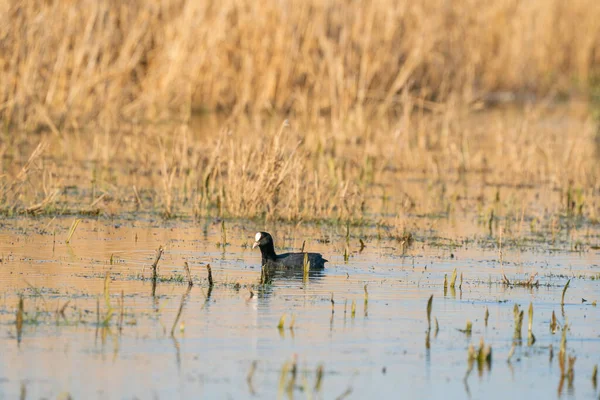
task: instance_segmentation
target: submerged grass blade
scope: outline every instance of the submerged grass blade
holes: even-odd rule
[[[569,286],[570,282],[571,279],[569,279],[565,285],[562,292],[561,302],[561,306],[564,306],[564,300],[566,292]]]
[[[457,277],[457,270],[455,267],[454,270],[453,270],[450,282],[450,288],[455,288],[456,281]]]
[[[533,305],[531,302],[528,311],[528,346],[532,346],[535,342],[536,340],[535,336],[532,331],[533,317],[533,313],[534,313],[533,309]]]
[[[286,314],[284,312],[280,318],[277,328],[280,330],[283,330],[285,323]]]
[[[563,378],[568,374],[565,370],[566,359],[567,339],[567,332],[568,326],[566,323],[562,328],[562,332],[559,353],[558,357],[560,372],[561,370],[561,377]]]
[[[364,287],[364,316],[367,317],[368,315],[368,308],[369,294],[367,288],[367,284],[365,284]]]
[[[567,335],[568,325],[565,324],[562,329],[562,333],[561,337],[560,348],[559,353],[564,355],[566,352],[567,339]]]
[[[191,274],[190,268],[187,261],[184,262],[184,267],[186,274],[188,282],[188,286],[193,286],[193,280]]]
[[[214,283],[212,275],[212,270],[210,264],[208,264],[206,265],[208,276],[209,287],[213,288]]]
[[[431,294],[427,303],[427,313],[428,329],[431,329],[431,315],[432,307],[433,293],[432,296]]]
[[[520,310],[518,305],[516,304],[515,304],[513,309],[514,319],[514,330],[513,339],[518,342],[520,342],[522,337],[521,330],[522,332],[522,325],[524,314],[523,310]]]
[[[81,219],[75,219],[72,224],[69,230],[68,236],[66,240],[66,244],[69,244],[72,237],[78,225],[81,221]]]
[[[469,345],[468,352],[468,361],[469,365],[468,370],[469,372],[474,362],[477,362],[478,369],[480,373],[487,368],[488,370],[491,368],[492,356],[492,351],[491,346],[488,345],[486,346],[483,338],[480,339],[479,347],[476,350],[472,343]],[[507,361],[510,363],[510,359],[512,356],[512,348]]]
[[[24,301],[22,296],[20,296],[19,299],[17,311],[16,316],[16,320],[15,324],[16,328],[17,338],[18,343],[20,343],[22,335],[22,331],[24,318]]]
[[[529,309],[527,312],[528,317],[527,330],[528,333],[531,337],[531,331],[533,328],[533,303],[529,303]]]
[[[122,290],[121,293],[120,309],[119,322],[119,331],[121,332],[123,328],[124,314],[124,290]]]
[[[221,223],[222,231],[222,245],[225,246],[227,245],[227,240],[226,229],[225,222],[226,221],[222,220],[222,225]]]
[[[574,376],[574,365],[577,358],[576,356],[569,356],[568,359],[568,363],[567,378],[569,387],[571,388],[573,384]]]
[[[190,291],[191,287],[190,285],[187,290],[182,296],[176,317],[173,323],[170,333],[171,337],[175,337],[174,336],[175,329],[180,318],[185,304],[186,299]]]
[[[550,330],[553,335],[557,330],[558,325],[555,313],[553,310],[550,325]]]
[[[468,337],[471,336],[472,332],[472,322],[469,320],[466,321],[465,329],[457,329],[458,331],[463,333],[467,335]]]
[[[156,252],[155,258],[152,264],[152,278],[155,282],[156,281],[158,276],[158,264],[164,251],[163,247],[164,246],[160,245]]]
[[[310,269],[310,262],[308,259],[308,253],[304,253],[303,264],[303,277],[305,281],[308,278]],[[303,247],[304,249],[304,244]]]
[[[290,365],[291,365],[290,361],[286,361],[283,365],[280,372],[278,387],[278,392],[277,399],[282,398],[287,385],[286,386],[287,379],[290,369]]]
[[[251,364],[249,371],[247,375],[246,380],[248,386],[251,394],[255,396],[255,392],[253,384],[253,377],[257,367],[258,363],[255,359]]]
[[[316,376],[314,389],[317,393],[318,392],[321,390],[322,381],[323,377],[323,373],[324,369],[323,364],[319,364],[316,371]]]
[[[515,351],[516,345],[513,343],[510,350],[507,358],[507,362],[510,363],[511,361],[511,359]]]
[[[110,278],[110,274],[107,272],[105,276],[104,283],[104,298],[107,310],[103,320],[102,323],[103,326],[108,326],[109,323],[112,318],[114,311],[110,301],[110,297],[109,288],[111,280]]]
[[[530,301],[530,305],[528,311],[528,331],[530,335],[532,331],[533,318],[534,308],[533,310],[533,305]]]

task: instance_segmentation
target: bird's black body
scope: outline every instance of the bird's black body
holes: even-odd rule
[[[262,265],[270,268],[283,269],[296,269],[303,270],[305,255],[307,256],[307,260],[310,264],[310,270],[322,270],[326,261],[320,253],[286,253],[277,255],[274,250],[273,240],[270,234],[266,232],[260,232],[256,234],[256,241],[253,247],[259,246],[262,256]]]

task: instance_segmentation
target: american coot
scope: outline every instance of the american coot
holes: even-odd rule
[[[305,254],[308,254],[308,260],[310,263],[310,270],[319,270],[324,268],[325,260],[320,253],[287,253],[278,255],[275,253],[273,239],[269,233],[265,232],[257,232],[255,236],[255,243],[253,244],[253,248],[260,247],[262,258],[262,265],[273,268],[294,269],[303,269],[304,265],[304,260]]]

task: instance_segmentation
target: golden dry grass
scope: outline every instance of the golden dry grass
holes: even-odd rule
[[[104,126],[124,118],[187,118],[194,109],[223,110],[234,114],[242,112],[292,112],[315,119],[325,113],[340,121],[356,109],[367,117],[398,109],[412,100],[433,102],[430,106],[453,99],[471,104],[500,91],[532,94],[565,93],[585,88],[590,76],[598,72],[600,57],[600,5],[596,0],[462,1],[426,0],[417,2],[381,0],[344,2],[315,0],[135,1],[5,1],[0,8],[0,115],[4,123],[28,129],[42,126],[56,131],[95,122]]]
[[[542,221],[569,212],[598,220],[600,209],[597,196],[600,168],[593,146],[596,127],[591,119],[566,106],[551,110],[519,110],[501,109],[476,115],[449,110],[445,113],[409,117],[405,120],[368,125],[360,129],[351,121],[335,130],[328,126],[307,128],[293,120],[289,124],[238,120],[231,128],[216,128],[204,118],[191,124],[139,125],[122,125],[112,130],[55,135],[51,133],[6,135],[0,149],[3,154],[1,188],[3,210],[7,212],[85,213],[158,212],[168,215],[246,217],[265,217],[269,219],[306,220],[322,219],[383,221],[397,225],[405,213],[459,215],[476,213],[487,214],[493,206],[497,217],[512,215],[519,225],[537,214]],[[501,203],[495,199],[500,192]]]
[[[542,191],[513,191],[508,197],[504,214],[575,212],[599,220],[597,123],[581,95],[587,93],[600,64],[600,7],[595,0],[457,1],[396,2],[385,0],[363,2],[279,1],[273,0],[208,2],[172,1],[3,2],[0,7],[0,114],[4,128],[0,145],[0,204],[5,213],[117,213],[125,211],[160,212],[168,216],[181,215],[279,218],[289,220],[322,219],[392,221],[400,233],[402,214],[451,214],[476,210],[485,216],[500,188],[540,187]],[[519,107],[488,108],[505,97],[516,98]],[[220,118],[196,117],[197,110],[222,111]],[[557,95],[567,95],[571,101],[558,104]]]

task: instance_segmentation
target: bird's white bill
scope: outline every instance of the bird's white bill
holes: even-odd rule
[[[252,247],[253,250],[255,248],[260,245],[259,244],[258,242],[254,242],[253,246]]]

